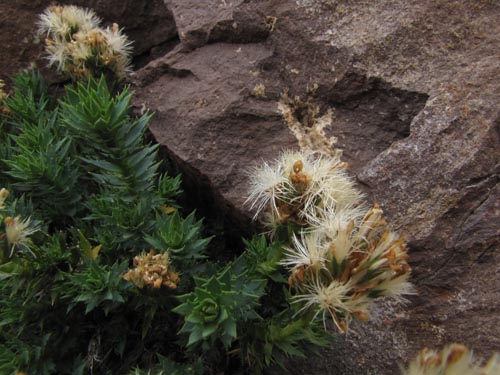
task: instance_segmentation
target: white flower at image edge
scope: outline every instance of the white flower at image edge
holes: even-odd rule
[[[3,188],[1,189],[0,190],[0,210],[3,210],[5,207],[5,201],[9,194],[9,192],[7,189]],[[0,217],[1,219],[1,215],[0,213]]]
[[[12,256],[15,248],[25,248],[29,250],[29,248],[32,244],[31,235],[39,230],[39,226],[32,226],[31,222],[31,218],[29,218],[22,220],[20,216],[14,218],[9,216],[5,219],[5,223],[6,235],[8,243],[11,247],[11,252],[9,256],[10,258]]]

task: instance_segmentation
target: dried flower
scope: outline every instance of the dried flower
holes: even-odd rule
[[[68,6],[49,6],[40,16],[38,23],[38,31],[40,35],[44,35],[47,37],[55,37],[69,41],[74,33],[81,31],[85,32],[98,27],[100,20],[92,10],[82,8],[70,5]]]
[[[324,249],[324,244],[321,237],[316,233],[311,233],[303,236],[300,239],[294,234],[292,238],[293,247],[285,249],[285,257],[280,263],[292,269],[299,269],[301,268],[306,269],[313,268],[317,270],[324,268],[326,261],[326,257],[328,249]]]
[[[256,98],[264,98],[266,95],[266,91],[265,93],[266,88],[264,84],[260,83],[256,85],[251,92],[251,95],[255,97]]]
[[[495,355],[483,366],[474,363],[472,352],[466,347],[460,344],[451,344],[444,348],[439,352],[425,348],[418,355],[409,365],[408,369],[403,370],[403,375],[496,375],[500,374],[500,357]]]
[[[265,210],[269,210],[269,214],[278,218],[277,222],[281,223],[292,222],[302,226],[306,226],[317,220],[326,206],[338,210],[357,205],[363,196],[354,187],[352,179],[345,172],[346,165],[337,157],[328,157],[324,155],[307,154],[298,152],[284,152],[278,160],[272,165],[265,163],[262,167],[256,168],[250,172],[250,190],[247,202],[250,202],[250,208],[255,210],[255,218]]]
[[[256,169],[251,178],[252,188],[248,199],[258,215],[265,212],[267,216],[267,222],[276,226],[290,222],[299,226],[300,234],[291,237],[292,246],[285,249],[284,256],[280,263],[290,270],[289,285],[296,291],[292,301],[299,305],[299,313],[311,312],[315,318],[332,319],[339,331],[346,332],[352,319],[368,320],[370,306],[378,297],[390,297],[400,301],[403,295],[412,293],[412,287],[408,280],[410,271],[405,240],[390,230],[377,203],[369,209],[361,203],[362,196],[346,173],[345,166],[337,156],[318,155],[293,152],[285,152],[274,165],[265,164],[262,168]]]
[[[129,270],[123,277],[126,280],[130,281],[140,288],[142,288],[146,285],[158,289],[165,286],[171,289],[175,289],[180,281],[179,274],[174,271],[170,265],[170,259],[167,253],[162,253],[156,254],[154,250],[151,249],[149,253],[142,253],[141,255],[134,257],[133,262],[134,268]]]
[[[26,249],[32,253],[30,249],[33,243],[30,237],[31,235],[39,230],[39,227],[36,225],[32,225],[31,218],[29,218],[22,220],[20,216],[14,218],[9,216],[4,219],[7,241],[11,247],[11,251],[9,257],[12,257],[15,248],[22,249]]]
[[[297,290],[293,302],[305,304],[300,310],[315,309],[315,316],[321,315],[324,319],[330,315],[339,330],[345,333],[353,317],[363,320],[369,319],[369,307],[377,298],[387,296],[401,301],[403,295],[412,293],[412,287],[408,280],[410,272],[410,268],[407,262],[408,257],[404,240],[384,226],[380,228],[379,221],[372,222],[370,226],[367,222],[373,211],[380,211],[376,204],[361,220],[340,224],[335,230],[327,231],[328,226],[317,228],[303,236],[301,242],[294,237],[294,247],[287,250],[283,262],[290,270],[289,285]],[[369,235],[365,233],[368,229]]]
[[[98,76],[102,74],[112,73],[118,80],[123,79],[130,71],[130,65],[131,43],[115,23],[111,28],[103,29],[99,27],[100,21],[93,11],[73,6],[50,6],[40,17],[39,24],[39,33],[45,36],[46,50],[48,54],[49,66],[54,66],[61,72],[68,73],[73,76],[78,77]]]

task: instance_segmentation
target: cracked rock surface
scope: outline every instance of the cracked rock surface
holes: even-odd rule
[[[405,307],[381,303],[376,321],[356,326],[347,337],[339,337],[321,357],[290,362],[286,374],[399,374],[399,367],[424,346],[435,347],[456,341],[472,347],[479,358],[500,350],[500,22],[500,2],[483,0],[471,2],[440,0],[344,0],[217,0],[203,1],[178,0],[134,1],[134,6],[148,11],[155,22],[136,16],[138,34],[132,38],[140,52],[180,35],[176,47],[137,71],[134,78],[135,106],[149,108],[155,112],[150,131],[181,172],[193,195],[209,211],[222,212],[235,233],[249,233],[252,213],[244,206],[249,168],[264,160],[271,161],[282,149],[300,147],[277,108],[285,90],[290,98],[300,97],[303,106],[295,109],[295,117],[307,128],[310,108],[320,117],[332,110],[332,124],[324,130],[329,138],[334,136],[362,190],[385,210],[387,220],[408,239],[416,293]],[[32,55],[9,48],[10,54],[1,56],[2,74],[12,68],[7,62],[28,62]],[[10,5],[0,4],[6,11],[33,12],[22,0],[16,0]],[[96,10],[108,9],[102,1],[95,0]],[[164,35],[162,42],[148,35]],[[284,371],[276,368],[270,372],[280,375]]]

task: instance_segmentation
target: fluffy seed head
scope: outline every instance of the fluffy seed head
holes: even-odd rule
[[[130,65],[131,43],[116,24],[105,29],[99,27],[100,20],[96,17],[93,11],[73,6],[51,6],[40,16],[39,25],[39,33],[45,37],[47,57],[50,66],[55,66],[60,72],[69,74],[75,78],[92,76],[97,77],[102,74],[113,75],[115,79],[122,80],[130,71]]]
[[[38,23],[38,31],[40,35],[44,35],[53,39],[56,37],[68,40],[72,37],[73,34],[80,31],[85,32],[98,27],[100,20],[92,10],[82,8],[70,5],[71,6],[50,6],[40,15]]]
[[[264,163],[262,167],[256,168],[250,172],[250,189],[247,201],[255,212],[255,218],[265,211],[273,211],[274,215],[280,218],[282,223],[292,222],[306,227],[315,220],[325,208],[341,209],[354,206],[358,204],[362,196],[355,188],[352,181],[345,172],[344,165],[339,158],[307,153],[285,151],[273,164]]]
[[[299,238],[294,234],[292,238],[293,246],[285,249],[285,258],[279,263],[291,269],[302,267],[311,268],[311,267],[318,270],[324,267],[326,259],[327,250],[321,240],[321,237],[316,233],[311,233],[304,236],[304,234]]]

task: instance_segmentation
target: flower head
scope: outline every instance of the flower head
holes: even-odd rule
[[[170,265],[170,259],[167,253],[162,253],[156,254],[154,250],[150,250],[150,253],[143,253],[133,259],[134,268],[123,275],[123,279],[130,281],[140,288],[142,288],[146,285],[158,289],[164,286],[168,287],[170,289],[175,289],[180,281],[179,274],[174,271]]]
[[[115,79],[122,80],[130,71],[130,65],[131,43],[116,24],[109,28],[103,29],[99,27],[100,21],[93,11],[73,6],[51,6],[40,16],[39,25],[39,33],[45,36],[46,49],[48,56],[49,66],[55,66],[60,72],[67,73],[74,77],[100,76],[102,74],[113,74]]]
[[[82,8],[70,5],[68,6],[50,6],[40,15],[38,23],[38,30],[39,34],[48,37],[67,40],[71,39],[73,34],[77,32],[85,32],[98,27],[100,20],[92,10]]]
[[[362,201],[363,196],[355,187],[338,155],[330,155],[295,152],[284,152],[274,164],[265,163],[263,167],[254,170],[251,176],[251,188],[248,200],[257,214],[266,213],[267,222],[277,225],[291,222],[300,228],[300,235],[294,234],[291,239],[291,246],[286,249],[281,264],[290,269],[289,286],[295,290],[294,303],[301,305],[298,311],[312,310],[315,317],[320,316],[324,319],[331,317],[339,330],[345,333],[352,318],[368,320],[370,306],[378,297],[389,297],[402,301],[403,295],[412,293],[412,287],[408,280],[410,271],[407,261],[408,256],[404,239],[389,229],[380,207],[376,204],[369,209]]]
[[[18,216],[14,218],[9,216],[4,219],[7,241],[11,248],[11,252],[9,257],[12,257],[15,248],[22,249],[26,249],[31,252],[30,249],[33,243],[30,236],[39,230],[39,228],[37,225],[33,225],[30,218],[23,220]]]
[[[403,375],[496,375],[500,374],[500,359],[498,355],[494,355],[483,367],[474,363],[472,353],[468,348],[460,344],[451,344],[439,351],[432,350],[424,348],[414,360],[410,363],[408,368],[403,371]]]
[[[106,39],[107,49],[107,54],[104,58],[104,64],[112,65],[112,69],[122,78],[127,74],[130,73],[130,57],[132,53],[132,44],[116,23],[114,23],[111,28],[109,27],[102,31]]]
[[[250,191],[247,200],[250,204],[250,208],[255,210],[255,218],[265,211],[270,211],[272,215],[279,218],[281,223],[292,222],[302,226],[306,226],[314,222],[324,209],[340,209],[356,206],[363,196],[354,187],[353,182],[345,172],[345,163],[341,162],[339,158],[309,153],[293,152],[286,151],[282,153],[281,157],[273,164],[264,163],[262,167],[253,169],[250,174]]]
[[[285,249],[285,257],[280,263],[291,269],[308,269],[312,267],[317,270],[325,267],[326,257],[328,249],[324,245],[320,236],[316,233],[311,233],[309,234],[303,234],[300,239],[294,234],[292,238],[293,246]]]
[[[320,223],[303,236],[303,241],[294,238],[292,249],[288,249],[282,263],[290,268],[289,284],[296,290],[295,303],[307,302],[303,308],[316,310],[315,316],[332,317],[336,325],[342,332],[346,331],[353,317],[366,321],[369,317],[369,307],[378,297],[390,297],[398,301],[404,300],[403,295],[412,294],[412,286],[409,282],[410,267],[407,262],[408,257],[404,239],[388,229],[386,223],[382,225],[380,220],[373,220],[370,225],[366,219],[372,211],[381,212],[380,208],[376,205],[363,215],[359,212],[350,214],[339,211],[339,216],[332,215],[326,223]],[[333,293],[343,301],[330,311],[325,309],[324,297],[326,292]],[[315,263],[322,266],[314,266]]]

